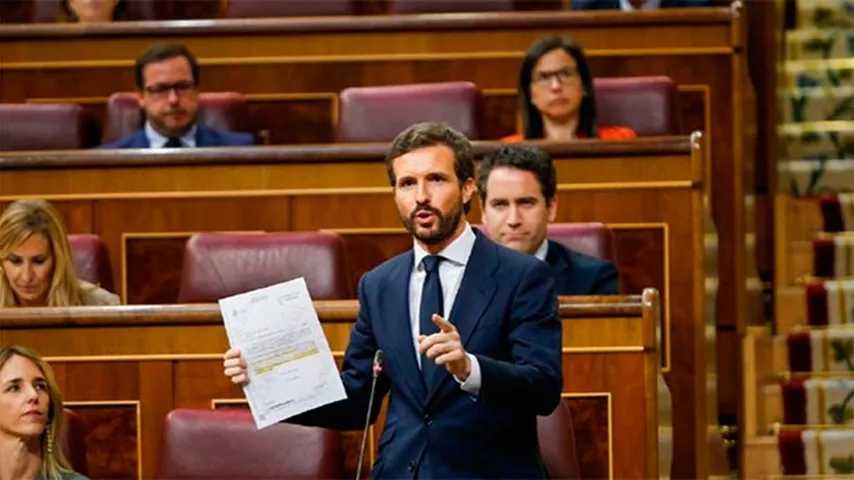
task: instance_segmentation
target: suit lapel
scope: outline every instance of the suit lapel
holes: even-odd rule
[[[498,266],[496,258],[496,245],[475,230],[476,239],[462,278],[449,318],[459,332],[463,346],[466,347],[485,310],[495,293],[496,285],[493,275]],[[435,403],[440,397],[437,392],[444,391],[449,382],[456,384],[446,370],[440,369],[431,379],[428,386],[429,392],[427,402],[428,406]]]
[[[409,296],[409,290],[410,278],[413,265],[413,254],[411,249],[408,253],[399,258],[392,273],[385,280],[383,287],[386,293],[382,295],[383,307],[380,311],[389,313],[382,326],[389,332],[395,354],[392,358],[399,359],[400,363],[399,369],[402,378],[414,394],[420,404],[428,394],[421,376],[415,356],[415,348],[413,344],[410,319]]]

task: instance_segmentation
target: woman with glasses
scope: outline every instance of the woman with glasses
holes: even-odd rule
[[[73,306],[78,305],[116,305],[120,302],[118,296],[94,285],[78,279],[73,266],[67,235],[58,213],[48,202],[41,200],[18,200],[7,206],[0,216],[0,308],[7,307]]]
[[[544,139],[558,141],[569,141],[580,138],[623,139],[636,137],[635,131],[627,127],[615,126],[600,126],[596,125],[595,101],[592,77],[582,48],[569,37],[550,36],[534,43],[527,52],[521,66],[518,87],[523,119],[524,133],[503,138],[509,143],[528,139]]]

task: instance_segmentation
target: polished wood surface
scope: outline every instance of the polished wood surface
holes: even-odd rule
[[[54,367],[59,384],[71,408],[82,411],[92,420],[88,455],[91,470],[98,474],[152,478],[156,469],[164,416],[173,408],[212,408],[242,400],[242,392],[222,375],[220,355],[228,346],[216,304],[151,306],[81,307],[50,309],[8,309],[0,311],[0,344],[26,344],[43,354]],[[589,297],[562,297],[560,311],[564,326],[564,399],[578,415],[577,429],[589,438],[607,439],[605,446],[580,444],[586,479],[604,472],[612,478],[636,478],[657,476],[657,430],[658,426],[655,379],[658,372],[658,354],[654,333],[658,323],[658,295],[653,289],[641,296]],[[359,308],[355,301],[325,301],[314,303],[335,355],[339,358],[349,339],[349,330]],[[347,442],[351,457],[356,443]],[[112,435],[111,442],[105,442],[105,435]]]
[[[0,162],[14,163],[14,167],[0,168],[0,203],[27,196],[44,197],[57,204],[72,232],[97,232],[108,246],[114,267],[114,278],[122,279],[122,241],[124,234],[234,230],[274,231],[332,229],[400,228],[383,162],[384,145],[336,145],[201,150],[201,161],[190,151],[164,155],[153,151],[116,152],[119,156],[111,159],[107,151],[33,154],[34,164],[27,168],[27,154],[1,153]],[[708,419],[695,413],[706,409],[703,293],[703,231],[704,153],[703,142],[682,137],[663,137],[621,142],[583,141],[570,144],[539,143],[555,157],[558,180],[558,222],[601,221],[610,224],[661,224],[665,232],[663,292],[664,343],[672,347],[665,367],[673,395],[676,469],[705,469],[705,432]],[[485,142],[475,145],[479,155],[501,145],[496,143]],[[476,204],[468,216],[472,223],[479,223],[479,210]],[[96,352],[103,347],[90,345]],[[175,265],[162,267],[174,271]]]

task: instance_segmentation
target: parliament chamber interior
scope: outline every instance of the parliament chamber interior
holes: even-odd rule
[[[64,248],[83,291],[77,302],[16,303],[10,265],[21,259],[0,225],[0,249],[5,275],[0,282],[0,348],[16,344],[37,352],[50,368],[62,400],[62,445],[68,468],[92,479],[351,478],[379,461],[390,400],[386,397],[367,436],[367,454],[360,458],[362,432],[283,424],[256,430],[243,390],[223,374],[223,354],[230,346],[216,300],[303,276],[335,360],[341,367],[360,311],[359,286],[362,275],[414,246],[385,163],[397,134],[418,122],[443,122],[469,139],[476,164],[510,144],[537,148],[553,159],[557,208],[544,234],[556,244],[617,266],[618,295],[588,293],[558,296],[563,384],[557,409],[537,418],[537,448],[547,478],[854,478],[854,22],[851,0],[136,0],[1,0],[0,5],[0,214],[21,204],[54,206],[67,233],[52,241],[55,275]],[[596,111],[593,131],[562,140],[541,124],[534,88],[560,88],[580,78],[581,103]],[[574,68],[521,76],[535,43],[550,37],[571,38],[584,52]],[[181,45],[193,54],[191,81],[147,85],[143,71],[187,56],[181,52],[139,66],[142,53],[162,44]],[[173,137],[152,126],[155,102],[172,104],[163,122],[191,116],[193,128]],[[465,217],[480,237],[489,233],[486,202],[476,194]],[[534,109],[541,132],[532,136],[526,105]],[[81,9],[108,3],[105,19]],[[632,135],[609,137],[615,125]]]

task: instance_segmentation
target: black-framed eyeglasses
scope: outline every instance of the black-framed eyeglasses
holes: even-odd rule
[[[148,94],[154,96],[167,96],[170,91],[174,91],[177,96],[185,95],[194,90],[195,90],[195,83],[191,81],[183,81],[170,84],[163,83],[155,84],[144,87],[144,91]]]
[[[556,79],[560,85],[565,85],[580,78],[577,67],[568,66],[558,70],[538,72],[533,75],[532,79],[532,83],[541,86],[551,85],[552,79]]]

